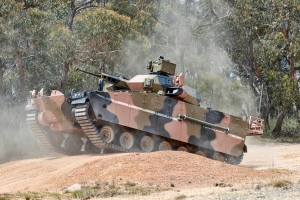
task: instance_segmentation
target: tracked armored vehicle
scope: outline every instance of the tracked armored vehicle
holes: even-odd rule
[[[201,101],[199,92],[185,84],[184,75],[174,76],[176,65],[160,57],[158,61],[150,61],[147,67],[151,73],[144,75],[137,75],[129,80],[103,73],[95,74],[78,69],[77,70],[99,77],[98,91],[84,91],[78,92],[74,90],[68,95],[63,94],[57,90],[53,90],[51,96],[43,96],[43,89],[37,94],[31,90],[31,97],[26,108],[27,114],[27,121],[33,133],[45,148],[62,154],[71,155],[91,153],[91,154],[115,151],[124,152],[148,152],[166,150],[172,150],[185,151],[232,164],[238,164],[242,161],[243,155],[247,150],[245,139],[247,135],[262,135],[262,120],[254,117],[247,122],[238,117],[215,110],[203,108],[199,105]]]

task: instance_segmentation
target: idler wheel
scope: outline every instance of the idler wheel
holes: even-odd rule
[[[225,159],[223,155],[219,152],[215,152],[213,156],[213,159],[216,160],[223,162],[225,161]]]
[[[164,141],[160,143],[158,149],[160,151],[168,150],[172,150],[172,147],[170,143],[166,141]]]
[[[206,154],[202,151],[197,151],[196,154],[200,156],[206,157]]]
[[[111,127],[109,126],[104,126],[100,131],[100,135],[103,140],[107,143],[111,143],[114,139],[115,137],[115,133]]]
[[[149,152],[153,151],[154,147],[154,142],[153,138],[152,138],[149,136],[143,136],[140,143],[141,148],[143,152]]]
[[[134,138],[132,134],[128,132],[124,132],[120,137],[120,144],[123,148],[128,149],[132,148],[132,147],[134,143]]]
[[[187,148],[183,146],[180,147],[176,150],[179,151],[183,151],[188,152]]]

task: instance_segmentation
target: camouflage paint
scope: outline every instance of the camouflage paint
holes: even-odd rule
[[[86,133],[95,139],[99,136],[93,135],[95,131],[91,119],[93,117],[88,110],[89,103],[98,122],[108,122],[125,127],[131,128],[139,133],[144,132],[158,135],[178,141],[190,144],[239,157],[243,152],[246,134],[262,134],[262,131],[258,133],[258,129],[262,127],[262,121],[259,119],[253,119],[248,123],[239,118],[219,111],[203,109],[199,106],[200,98],[200,94],[194,89],[184,84],[184,79],[183,75],[170,77],[171,72],[175,70],[175,65],[166,61],[160,61],[156,63],[150,63],[149,68],[153,72],[159,72],[148,75],[138,75],[129,80],[106,74],[100,74],[99,76],[114,85],[106,87],[107,92],[84,92],[85,96],[70,96],[71,105],[65,101],[66,97],[58,91],[54,91],[49,97],[43,95],[42,89],[37,97],[33,97],[34,101],[29,102],[28,107],[33,108],[40,111],[38,115],[39,123],[44,126],[49,126],[52,131],[61,132],[73,132],[86,130],[84,126],[93,127]],[[73,125],[76,121],[81,123],[81,129]],[[76,118],[71,114],[71,108],[75,108]],[[250,123],[254,127],[250,131],[248,127]],[[32,97],[36,93],[32,90]],[[101,143],[100,140],[93,143]]]
[[[195,106],[166,96],[162,96],[155,93],[117,92],[96,92],[90,94],[90,101],[96,116],[100,119],[132,128],[174,139],[182,142],[189,143],[205,148],[236,156],[240,155],[242,152],[248,124],[240,119],[236,117],[214,110],[206,110],[198,106]],[[179,121],[177,118],[178,114],[184,114],[214,124],[225,127],[229,127],[230,131],[228,133],[214,128],[205,127],[200,124],[194,123],[187,120]]]
[[[71,120],[70,122],[71,117],[70,108],[71,110],[70,104],[65,101],[66,98],[65,95],[59,92],[59,94],[54,94],[53,92],[51,96],[40,96],[36,98],[36,102],[32,105],[31,106],[39,110],[38,119],[40,124],[44,126],[49,126],[49,128],[53,131],[60,131],[64,130],[66,132],[72,132],[74,129],[72,122]]]

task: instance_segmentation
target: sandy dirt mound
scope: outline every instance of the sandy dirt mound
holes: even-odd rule
[[[141,153],[115,154],[107,155],[89,155],[47,158],[16,161],[0,165],[0,193],[11,193],[19,191],[35,191],[39,192],[48,191],[59,191],[76,183],[96,181],[109,182],[113,181],[117,184],[123,184],[127,182],[133,182],[143,186],[153,185],[168,186],[172,183],[178,187],[212,187],[214,183],[219,183],[221,182],[234,185],[238,183],[243,183],[255,180],[266,180],[271,178],[292,176],[291,173],[280,172],[271,169],[263,170],[257,170],[240,166],[235,166],[212,160],[196,155],[184,152],[164,151],[165,152]]]

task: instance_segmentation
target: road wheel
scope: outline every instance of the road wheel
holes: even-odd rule
[[[215,152],[213,156],[213,159],[216,160],[223,162],[225,161],[225,159],[222,153],[218,152]]]
[[[227,155],[226,159],[225,157],[225,162],[230,164],[237,165],[241,163],[243,159],[244,154],[242,153],[241,155],[237,157],[235,156]]]
[[[120,137],[120,144],[123,148],[128,149],[132,148],[132,147],[134,144],[134,138],[132,134],[128,132],[124,132]]]
[[[188,152],[187,148],[183,146],[180,147],[176,150],[179,151],[183,151]]]
[[[202,151],[200,150],[195,153],[200,156],[206,157],[206,154]]]
[[[168,150],[172,150],[172,147],[170,143],[166,141],[164,141],[160,143],[158,149],[160,151]]]
[[[153,138],[152,138],[149,136],[143,136],[140,142],[140,146],[143,152],[149,152],[153,151],[154,147],[154,142]]]
[[[111,143],[114,139],[115,137],[115,133],[113,129],[109,126],[104,126],[100,131],[100,135],[103,140],[107,143]]]

